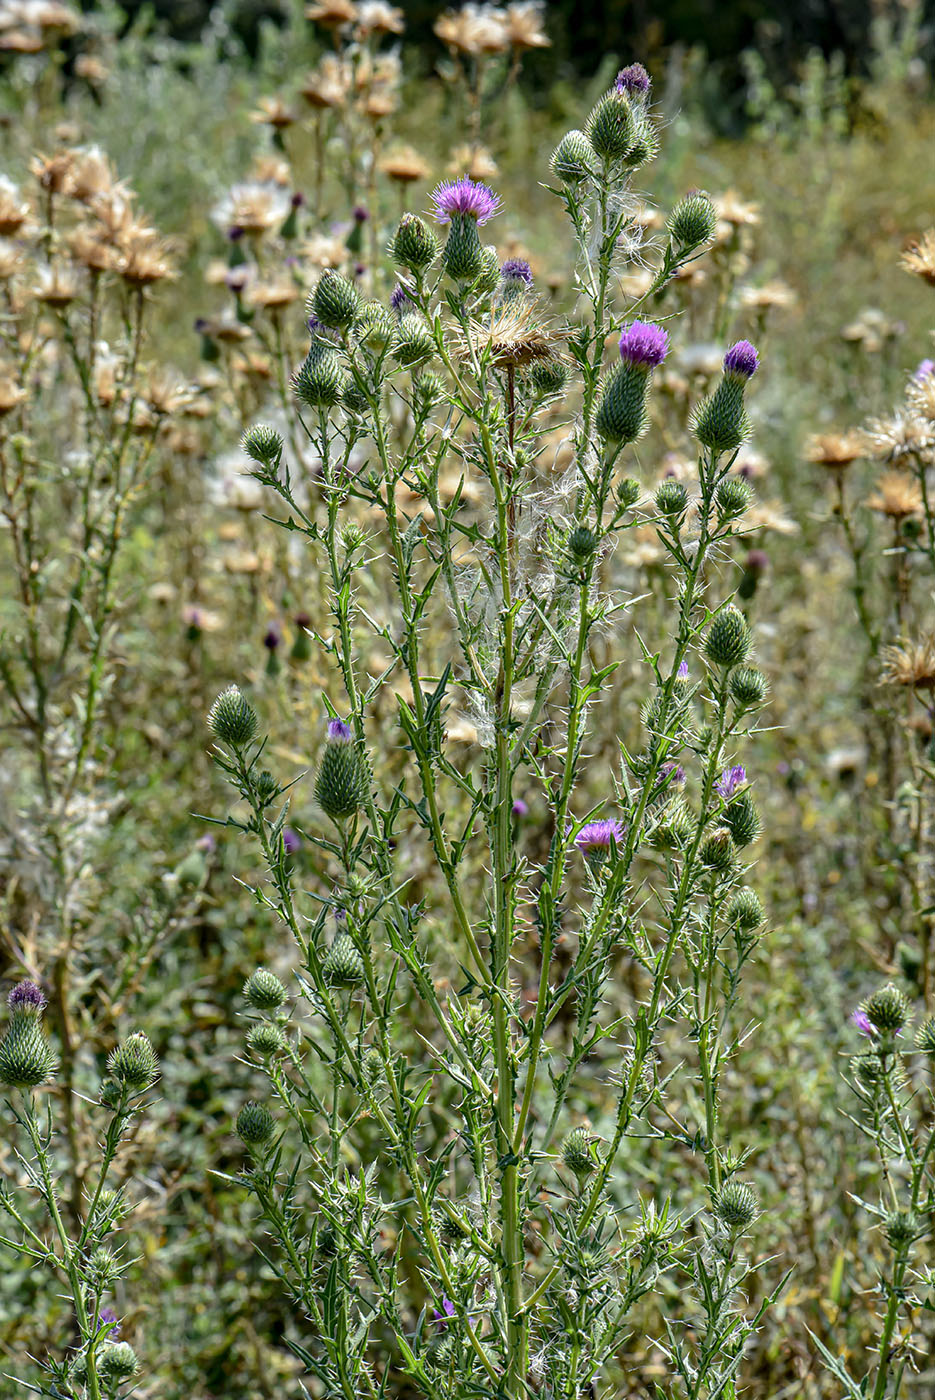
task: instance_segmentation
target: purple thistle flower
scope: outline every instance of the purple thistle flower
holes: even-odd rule
[[[440,182],[431,194],[434,207],[432,213],[440,224],[448,224],[454,215],[468,216],[475,219],[478,225],[483,225],[501,210],[502,204],[498,196],[485,184],[474,181],[466,175],[457,180]]]
[[[20,1014],[33,1015],[39,1015],[47,1004],[47,999],[39,986],[31,980],[24,980],[11,989],[8,996],[8,1005],[11,1012]]]
[[[689,669],[687,661],[683,660],[678,667],[677,675],[678,679],[685,680],[689,679]]]
[[[649,74],[643,65],[639,63],[633,63],[623,68],[617,75],[615,82],[615,89],[621,93],[644,95],[649,92],[651,85]]]
[[[449,1319],[455,1316],[456,1310],[452,1301],[444,1295],[441,1300],[441,1309],[433,1309],[433,1319],[442,1329],[446,1326]]]
[[[746,380],[750,379],[756,371],[758,364],[758,355],[754,346],[749,341],[743,340],[737,342],[729,348],[724,357],[723,364],[725,373]]]
[[[512,805],[512,814],[514,818],[519,819],[528,814],[528,805],[523,799],[517,798]]]
[[[327,734],[328,740],[332,742],[347,743],[351,741],[352,737],[352,732],[349,726],[344,722],[339,719],[332,719],[328,721],[327,730]]]
[[[501,267],[501,276],[505,281],[516,282],[522,282],[527,287],[532,287],[533,277],[529,263],[523,259],[514,258],[506,260]]]
[[[876,1031],[871,1021],[864,1011],[858,1008],[854,1010],[851,1016],[851,1020],[860,1033],[870,1038],[874,1038]]]
[[[715,791],[725,800],[729,799],[736,791],[738,787],[746,781],[746,774],[745,769],[741,764],[724,769],[719,780],[715,784]]]
[[[399,315],[409,306],[413,304],[406,291],[401,285],[397,284],[392,293],[390,299],[390,308]]]
[[[282,831],[283,844],[286,854],[291,855],[297,853],[301,846],[301,840],[298,834],[291,827],[285,826]]]
[[[928,358],[924,358],[918,365],[913,375],[913,379],[917,381],[921,381],[931,375],[935,375],[935,360]]]
[[[663,328],[655,324],[635,320],[622,328],[619,343],[620,356],[623,361],[635,367],[643,367],[648,370],[661,365],[665,359],[669,349],[669,337]]]
[[[305,202],[305,195],[300,191],[294,191],[291,197],[290,202],[292,208],[297,209],[303,206]]]
[[[108,1338],[114,1340],[119,1339],[121,1329],[120,1322],[117,1312],[112,1307],[106,1307],[100,1310],[99,1319],[99,1325],[102,1329],[106,1329],[104,1334]]]
[[[612,841],[619,846],[622,842],[624,831],[622,824],[617,819],[604,819],[585,824],[575,838],[575,845],[585,856],[602,855],[609,851]]]
[[[359,224],[365,222],[369,217],[369,213],[366,207],[359,205],[353,209],[353,218],[355,222]]]
[[[277,623],[271,623],[264,636],[263,641],[263,645],[268,651],[273,652],[278,648],[281,643],[282,639],[281,629]]]
[[[666,785],[673,785],[680,786],[684,784],[686,780],[686,774],[684,768],[679,764],[673,761],[668,761],[661,766],[660,770],[660,777]]]

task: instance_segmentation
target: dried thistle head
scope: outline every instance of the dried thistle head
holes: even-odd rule
[[[409,145],[390,152],[382,158],[379,164],[380,171],[390,179],[402,185],[428,179],[431,169],[416,150]]]
[[[795,305],[797,299],[794,290],[787,284],[779,280],[773,280],[758,287],[748,286],[743,288],[740,295],[741,306],[754,310],[785,309]]]
[[[544,325],[536,313],[535,307],[523,302],[508,302],[494,308],[488,317],[470,322],[469,333],[474,352],[480,357],[488,355],[497,366],[516,368],[524,367],[553,357],[562,337],[558,331]]]
[[[120,248],[121,255],[118,265],[119,274],[131,287],[141,289],[162,280],[174,278],[177,274],[171,258],[171,245],[169,241],[149,230],[133,230],[121,239]]]
[[[401,35],[405,29],[405,19],[403,10],[382,0],[361,0],[357,7],[355,32],[358,38],[365,38],[371,35]]]
[[[17,234],[30,214],[29,204],[22,198],[17,186],[5,176],[0,175],[0,236],[6,237]]]
[[[358,13],[358,6],[351,0],[317,0],[305,6],[305,18],[327,28],[340,28],[355,21]]]
[[[276,96],[259,97],[257,107],[250,115],[250,120],[257,125],[266,125],[277,131],[285,130],[294,124],[297,118],[295,114],[280,97]]]
[[[515,0],[505,8],[505,23],[509,45],[517,51],[539,49],[552,46],[544,28],[544,5],[541,0]]]
[[[760,205],[753,203],[745,203],[732,187],[714,199],[716,213],[719,222],[730,226],[731,230],[744,226],[754,226],[760,223]]]
[[[935,287],[935,226],[927,231],[908,245],[900,260],[900,267],[918,277]]]
[[[866,504],[871,509],[894,520],[899,520],[922,514],[923,503],[920,487],[914,479],[899,472],[887,472],[878,479],[876,492],[868,498]]]
[[[348,65],[336,55],[324,55],[317,68],[306,77],[300,90],[303,97],[310,106],[319,110],[336,109],[344,106],[353,85],[353,75]]]
[[[935,436],[935,369],[921,373],[917,372],[908,387],[906,396],[907,404],[912,414],[933,425],[933,436]]]
[[[918,690],[935,691],[935,634],[930,634],[915,641],[907,640],[884,648],[881,659],[882,663],[881,684],[898,685]]]
[[[453,148],[447,168],[453,174],[467,174],[473,181],[482,181],[494,178],[499,174],[499,166],[488,149],[481,145],[464,144]]]
[[[929,422],[907,409],[899,409],[891,417],[874,419],[866,426],[865,437],[869,454],[881,460],[896,461],[907,456],[918,456],[929,450],[935,442],[935,432]]]
[[[505,12],[492,6],[468,3],[459,10],[448,10],[437,19],[434,26],[435,35],[453,51],[472,56],[484,54],[491,55],[504,52],[509,48],[510,44]]]
[[[824,467],[833,472],[843,472],[855,461],[866,455],[867,445],[862,434],[853,430],[842,432],[834,432],[813,435],[808,441],[805,452],[808,461]]]

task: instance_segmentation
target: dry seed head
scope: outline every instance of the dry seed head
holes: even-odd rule
[[[866,504],[871,509],[894,520],[900,520],[920,515],[923,507],[922,494],[919,486],[915,480],[898,472],[885,473],[878,481],[876,492],[867,499]]]
[[[914,241],[909,244],[900,261],[900,267],[935,287],[935,228],[931,228]]]
[[[805,452],[806,460],[825,467],[832,471],[842,471],[866,454],[866,442],[862,434],[853,430],[840,433],[836,432],[814,435],[807,442]]]
[[[501,366],[527,367],[535,363],[551,359],[562,338],[560,333],[542,324],[533,307],[528,304],[514,301],[495,308],[487,319],[470,322],[469,333],[474,351],[479,357],[489,353],[494,363]],[[468,349],[464,346],[464,355],[468,356]]]
[[[882,654],[882,668],[881,683],[909,687],[918,690],[935,691],[935,634],[931,634],[916,641],[906,641],[886,647]]]

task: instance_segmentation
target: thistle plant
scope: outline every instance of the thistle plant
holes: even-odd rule
[[[243,438],[254,476],[285,504],[285,528],[302,539],[329,588],[330,622],[313,640],[334,681],[314,786],[315,816],[300,833],[318,853],[313,887],[298,884],[283,832],[302,783],[269,772],[260,715],[237,686],[220,695],[209,717],[217,764],[239,799],[227,822],[257,843],[267,872],[249,885],[293,941],[293,986],[261,967],[245,986],[248,1058],[266,1085],[236,1119],[250,1161],[239,1179],[256,1200],[271,1239],[268,1257],[305,1322],[295,1351],[330,1394],[378,1394],[395,1366],[425,1395],[526,1395],[531,1387],[571,1399],[608,1378],[639,1316],[666,1360],[666,1394],[696,1398],[734,1393],[749,1344],[774,1292],[744,1305],[758,1267],[748,1237],[759,1211],[747,1154],[725,1130],[724,1073],[741,1046],[740,986],[764,919],[758,896],[743,881],[760,820],[738,751],[767,692],[745,616],[713,585],[750,495],[729,473],[750,428],[744,399],[758,356],[747,341],[726,351],[721,379],[691,417],[698,475],[683,490],[644,495],[635,446],[650,429],[653,375],[669,353],[670,330],[618,305],[620,262],[640,249],[632,182],[658,148],[648,85],[625,72],[585,123],[558,144],[553,191],[577,239],[578,310],[568,326],[549,324],[526,270],[502,269],[484,236],[501,203],[493,191],[468,177],[436,188],[432,212],[446,242],[419,215],[405,215],[390,244],[406,309],[392,321],[336,275],[323,278],[310,301],[311,347],[293,377],[297,418],[319,461],[319,494],[312,502],[280,434],[258,425]],[[668,558],[669,632],[650,643],[638,633],[638,602],[613,585],[613,551],[620,536],[651,519]],[[595,664],[596,640],[633,631],[647,687],[639,726],[622,726],[610,771],[588,763],[595,723],[620,656]],[[715,224],[709,202],[697,195],[659,250],[653,296],[707,244]],[[573,464],[556,482],[542,459],[542,413],[562,396]],[[640,1186],[647,1151],[666,1162],[691,1154],[689,1178],[663,1193]],[[395,751],[376,747],[369,716],[389,685],[398,707]],[[600,1133],[580,1118],[581,1085],[596,1078],[609,1108]],[[378,573],[387,601],[375,612],[358,601],[365,570]],[[475,739],[466,757],[447,736],[456,715],[470,716]],[[538,848],[524,838],[523,815],[534,802],[545,828]],[[462,514],[461,492],[480,481],[484,505],[476,519]],[[610,1015],[606,993],[625,971],[628,988],[620,1015]],[[438,476],[455,461],[462,488],[443,501]],[[361,657],[376,642],[386,658],[374,676]]]

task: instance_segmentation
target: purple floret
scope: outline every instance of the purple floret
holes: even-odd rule
[[[615,82],[615,87],[617,91],[622,93],[644,95],[649,92],[651,85],[649,74],[643,65],[639,63],[633,63],[623,68],[617,75]]]
[[[640,366],[650,369],[661,365],[665,359],[669,348],[669,337],[663,328],[655,324],[636,320],[624,326],[621,332],[619,343],[620,354],[623,361],[634,366]]]
[[[350,742],[352,737],[352,733],[350,727],[344,722],[338,719],[332,719],[328,721],[327,731],[328,739],[333,742],[339,742],[343,743]]]
[[[745,379],[751,378],[758,368],[758,355],[754,346],[748,341],[742,340],[730,347],[724,356],[723,365],[726,373]]]
[[[624,832],[622,824],[616,819],[603,819],[584,825],[575,838],[575,846],[585,854],[610,850],[611,841],[618,845],[622,844]]]
[[[409,306],[413,304],[407,292],[401,285],[397,284],[392,293],[390,299],[390,306],[393,311],[400,314]]]
[[[875,1029],[869,1018],[864,1011],[857,1009],[852,1013],[851,1020],[860,1033],[872,1039],[876,1034]]]
[[[724,769],[719,780],[715,784],[715,790],[725,800],[731,797],[736,791],[738,787],[746,781],[746,774],[745,769],[741,764]]]
[[[47,1004],[47,999],[38,985],[30,980],[24,980],[12,988],[8,996],[8,1005],[11,1012],[23,1014],[39,1014]]]
[[[529,263],[525,260],[516,258],[505,261],[501,268],[501,277],[507,281],[521,281],[528,287],[532,287],[533,279],[532,273]]]
[[[503,208],[499,197],[485,184],[471,180],[470,176],[464,176],[457,180],[440,182],[432,192],[433,215],[440,224],[447,224],[454,215],[464,215],[474,218],[478,225],[483,225]]]
[[[678,667],[677,675],[679,679],[686,680],[689,678],[689,669],[687,661],[683,660]]]
[[[935,359],[927,358],[921,361],[914,372],[913,377],[916,381],[921,381],[928,377],[935,374]]]
[[[101,1328],[106,1329],[106,1336],[112,1340],[119,1340],[121,1330],[119,1318],[117,1313],[112,1307],[105,1307],[100,1311],[99,1318],[99,1324]]]
[[[297,853],[301,846],[301,840],[295,830],[288,826],[285,826],[282,831],[283,845],[286,853],[290,855]]]
[[[512,814],[515,819],[520,819],[528,814],[528,805],[522,798],[516,798],[512,805]]]

